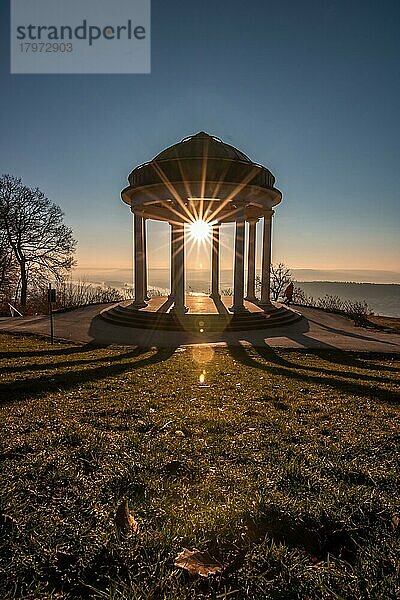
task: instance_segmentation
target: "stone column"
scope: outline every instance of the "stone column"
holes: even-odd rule
[[[272,226],[272,217],[275,211],[269,210],[264,213],[263,247],[262,260],[261,294],[261,300],[260,304],[267,309],[272,306],[270,299],[270,276],[271,258]]]
[[[174,236],[176,235],[176,231],[174,228],[172,223],[170,223],[170,228],[171,226],[170,233],[170,290],[169,299],[174,300],[174,292],[175,288],[174,279],[175,268],[174,263],[174,255],[175,247]]]
[[[134,273],[135,295],[135,299],[133,305],[135,309],[145,308],[147,305],[144,299],[145,298],[144,277],[144,236],[143,217],[139,214],[134,213]]]
[[[247,286],[247,293],[246,300],[253,302],[257,301],[256,300],[255,289],[255,282],[256,252],[256,225],[259,219],[253,218],[248,220],[249,224],[248,254]]]
[[[143,277],[144,281],[144,300],[148,302],[151,298],[148,293],[148,273],[147,250],[147,219],[143,218],[143,238],[144,256],[143,263],[144,273]]]
[[[244,212],[242,212],[236,217],[235,234],[235,246],[234,253],[235,251],[234,266],[234,292],[233,305],[230,310],[234,312],[242,312],[245,310],[243,302],[244,296],[244,261],[245,239],[245,221]]]
[[[173,311],[178,314],[184,314],[187,310],[184,303],[185,301],[185,246],[184,223],[182,222],[178,224],[172,222],[173,252],[174,256],[173,263],[173,273],[174,271],[173,279],[174,287],[173,291],[174,297],[174,307]]]
[[[215,300],[220,300],[219,285],[219,257],[220,243],[219,239],[220,233],[220,224],[216,224],[212,226],[212,281],[211,292],[210,297]]]

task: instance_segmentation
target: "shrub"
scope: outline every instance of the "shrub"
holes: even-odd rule
[[[53,310],[58,310],[69,309],[93,304],[119,302],[132,297],[132,290],[128,288],[122,290],[105,285],[97,285],[83,281],[74,282],[70,281],[64,281],[55,285],[56,293],[56,301],[53,306]],[[49,310],[47,295],[47,285],[42,285],[30,289],[26,307],[22,308],[19,303],[10,302],[24,315],[43,314],[47,314]],[[4,303],[1,307],[2,314],[10,314],[8,303]]]
[[[364,325],[368,323],[367,316],[372,313],[371,309],[366,301],[357,301],[343,300],[338,296],[326,294],[325,296],[314,299],[312,296],[308,296],[300,287],[294,287],[294,302],[299,305],[317,308],[330,312],[345,315],[352,319],[356,325]]]
[[[337,312],[343,310],[343,302],[339,296],[330,295],[325,293],[325,296],[318,298],[315,306],[331,312]]]
[[[307,306],[313,306],[315,302],[313,297],[308,295],[302,288],[296,286],[294,287],[293,296],[293,302],[300,305]]]
[[[372,313],[368,304],[366,301],[345,301],[343,304],[343,310],[348,316],[354,320],[355,324],[360,325],[365,325],[367,322],[367,316]]]

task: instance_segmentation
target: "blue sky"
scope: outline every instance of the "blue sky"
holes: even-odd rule
[[[152,73],[148,75],[9,75],[9,15],[6,2],[1,2],[0,170],[20,176],[29,185],[38,186],[63,209],[79,243],[78,259],[81,267],[130,267],[132,227],[130,212],[118,197],[131,169],[187,135],[204,129],[241,149],[253,159],[266,165],[275,175],[284,198],[275,215],[273,256],[294,268],[331,268],[400,270],[400,174],[400,90],[399,57],[400,2],[353,1],[217,0],[152,0]],[[162,226],[150,225],[150,262],[153,267],[165,265],[167,230]]]

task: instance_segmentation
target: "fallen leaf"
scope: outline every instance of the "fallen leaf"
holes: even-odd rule
[[[209,574],[213,574],[221,572],[224,568],[223,565],[211,557],[207,552],[203,552],[197,549],[191,550],[185,548],[176,556],[174,565],[187,570],[193,575],[199,575],[203,577],[208,577]]]
[[[133,533],[136,534],[139,530],[139,526],[137,522],[134,518],[129,511],[128,502],[125,498],[118,507],[116,511],[115,518],[115,523],[118,531],[120,535],[126,537]]]

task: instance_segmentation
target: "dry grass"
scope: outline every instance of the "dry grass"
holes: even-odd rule
[[[400,359],[337,353],[303,353],[244,348],[144,349],[58,345],[51,348],[45,341],[1,335],[0,344],[2,355],[0,454],[1,468],[0,499],[0,596],[6,598],[108,598],[113,599],[262,598],[352,598],[389,599],[397,596],[399,543],[396,516],[399,512],[396,496],[399,488],[398,433],[397,407]],[[205,550],[229,568],[222,574],[199,580],[174,567],[174,557],[184,548]],[[118,536],[114,523],[115,509],[126,497],[141,532],[127,539]],[[206,372],[204,385],[198,384],[201,373]]]

